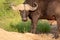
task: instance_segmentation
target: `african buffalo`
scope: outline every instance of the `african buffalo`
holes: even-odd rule
[[[34,33],[36,32],[36,28],[38,20],[43,18],[44,19],[52,20],[51,19],[57,20],[58,28],[57,26],[58,29],[58,30],[55,31],[57,32],[54,32],[55,39],[56,38],[57,38],[59,33],[58,32],[59,29],[59,31],[60,31],[60,13],[59,15],[60,11],[60,1],[58,0],[26,0],[25,3],[26,5],[26,3],[32,6],[36,6],[34,4],[35,1],[38,5],[38,8],[34,11],[29,11],[28,16],[31,20],[31,24],[32,22],[31,27],[31,32]],[[22,12],[22,14],[23,14],[23,13]],[[23,18],[23,17],[22,16],[22,18]]]
[[[54,33],[55,35],[54,35],[56,39],[58,37],[58,30],[60,31],[60,0],[25,0],[25,1],[22,7],[21,7],[21,5],[19,7],[15,7],[15,8],[17,8],[21,13],[20,13],[23,21],[27,21],[27,17],[29,17],[31,21],[31,32],[34,33],[36,32],[37,23],[39,19],[48,19],[48,20],[51,20],[51,19],[57,20],[57,24],[58,24],[58,30]],[[14,10],[14,7],[12,6]],[[22,9],[21,9],[22,8]]]

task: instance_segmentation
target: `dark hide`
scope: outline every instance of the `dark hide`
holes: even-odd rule
[[[48,20],[52,19],[57,20],[59,32],[60,30],[60,0],[26,0],[25,3],[26,4],[28,4],[32,6],[35,6],[34,3],[35,2],[39,3],[38,4],[38,9],[32,12],[33,11],[29,11],[28,16],[31,20],[31,32],[34,33],[36,32],[37,23],[39,19],[48,19]],[[57,31],[53,34],[55,34],[55,38],[59,37],[58,36],[58,31]]]
[[[53,16],[54,14],[55,18],[56,22],[57,20],[57,24],[58,26],[56,32],[54,33],[56,37],[56,34],[59,34],[60,32],[60,0],[51,0],[53,1],[49,2],[46,12],[48,16]]]

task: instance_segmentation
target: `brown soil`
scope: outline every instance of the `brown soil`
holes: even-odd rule
[[[60,38],[56,39],[52,38],[54,36],[51,34],[38,34],[40,35],[36,34],[28,33],[23,33],[11,32],[6,31],[0,28],[0,40],[60,40]]]

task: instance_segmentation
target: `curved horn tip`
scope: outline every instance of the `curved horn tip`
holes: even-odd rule
[[[38,6],[38,5],[35,1],[34,4],[35,5],[37,6],[31,8],[31,11],[33,11],[37,10]]]

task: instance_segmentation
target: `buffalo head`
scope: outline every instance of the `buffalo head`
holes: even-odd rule
[[[22,13],[20,13],[23,21],[27,21],[27,18],[29,14],[29,11],[35,11],[38,7],[37,3],[34,3],[35,7],[33,7],[28,4],[24,4],[24,9],[19,11]]]
[[[28,4],[22,4],[15,6],[12,4],[11,6],[13,10],[17,10],[20,11],[21,16],[23,21],[27,21],[27,18],[29,14],[29,11],[35,11],[38,7],[38,5],[35,1],[34,3],[35,7],[33,7]]]

